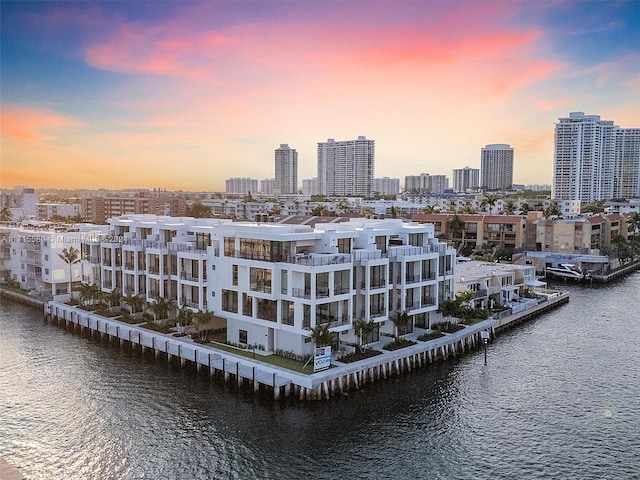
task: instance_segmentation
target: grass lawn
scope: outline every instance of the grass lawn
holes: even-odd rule
[[[275,355],[266,355],[255,354],[255,360],[257,361],[294,371],[306,374],[313,374],[313,362],[310,361],[307,366],[303,368],[304,363],[291,359]],[[250,349],[241,349],[220,343],[216,342],[210,342],[205,345],[210,347],[253,359],[253,351]]]

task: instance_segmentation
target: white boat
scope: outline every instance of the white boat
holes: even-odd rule
[[[547,267],[546,272],[556,277],[568,279],[578,280],[582,280],[585,276],[583,272],[580,268],[573,264],[561,264],[555,267]]]

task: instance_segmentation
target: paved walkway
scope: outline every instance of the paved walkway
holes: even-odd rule
[[[0,480],[23,480],[24,476],[13,466],[7,462],[4,458],[0,457]]]

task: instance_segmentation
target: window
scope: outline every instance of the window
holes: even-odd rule
[[[247,344],[248,342],[248,334],[246,330],[239,329],[239,343],[243,344]]]
[[[351,253],[351,238],[340,238],[342,239],[338,239],[337,245],[338,249],[338,253],[347,254]]]
[[[250,296],[245,293],[243,293],[242,310],[242,315],[252,317],[253,315],[253,297]]]
[[[385,286],[387,282],[385,277],[386,273],[385,265],[379,265],[375,266],[372,266],[370,272],[370,288],[380,288]]]
[[[225,237],[224,240],[224,255],[228,257],[235,257],[235,238],[233,237]]]
[[[266,293],[271,293],[272,283],[272,274],[270,269],[256,268],[251,267],[250,272],[250,290],[255,291]]]
[[[317,273],[316,280],[316,297],[329,297],[329,273],[327,272]]]
[[[282,300],[282,324],[293,326],[294,324],[294,306],[293,302],[286,300]]]
[[[257,318],[264,320],[275,322],[277,321],[277,301],[260,298],[257,298]]]
[[[222,289],[222,307],[223,311],[234,313],[238,313],[238,292],[229,290]]]
[[[375,236],[375,241],[377,249],[385,253],[387,252],[386,236]]]
[[[386,309],[385,294],[375,294],[370,296],[370,317],[378,317],[386,315]]]
[[[311,329],[311,306],[307,304],[303,304],[303,328]]]
[[[234,286],[238,286],[238,265],[232,265],[232,285]]]
[[[285,295],[288,293],[288,270],[281,270],[281,293]]]
[[[334,294],[336,295],[345,294],[350,292],[350,282],[349,278],[350,270],[342,270],[340,271],[334,271]]]

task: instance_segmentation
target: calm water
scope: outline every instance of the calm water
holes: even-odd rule
[[[330,402],[282,405],[249,397],[190,373],[74,334],[43,322],[39,311],[4,301],[0,310],[0,453],[31,479],[205,479],[217,478],[260,479],[410,478],[449,479],[493,478],[620,479],[640,477],[640,272],[620,282],[600,289],[566,285],[572,296],[568,305],[504,334],[488,350],[488,366],[484,367],[482,351],[378,384]]]

